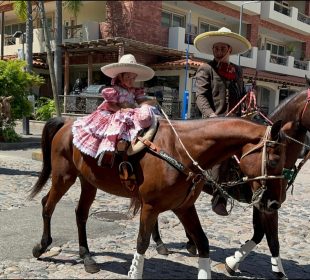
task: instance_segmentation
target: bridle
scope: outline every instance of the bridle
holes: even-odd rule
[[[307,91],[307,99],[301,115],[300,123],[302,123],[302,120],[305,112],[307,108],[310,101],[310,88],[308,88]]]
[[[264,136],[258,144],[248,151],[244,153],[241,157],[241,159],[258,150],[262,148],[262,160],[261,169],[262,175],[252,178],[244,177],[242,183],[260,180],[261,184],[260,188],[253,193],[250,206],[260,202],[262,198],[263,194],[267,188],[266,184],[266,180],[275,179],[282,179],[285,177],[282,175],[275,176],[273,175],[268,175],[267,168],[268,162],[268,158],[267,147],[277,145],[286,145],[275,141],[270,140],[271,126],[267,126]],[[195,178],[189,194],[185,200],[182,204],[186,202],[195,190],[196,185],[202,181],[211,181],[214,186],[225,196],[233,199],[222,187],[222,185],[217,182],[213,178],[211,174],[210,175],[210,170],[206,170],[201,167],[198,162],[193,159],[186,148],[183,143],[169,119],[163,110],[161,110],[168,122],[176,136],[182,147],[194,166],[201,172],[197,173],[190,170],[186,171],[188,178]],[[160,150],[158,147],[149,141],[147,141],[151,143],[147,145],[143,139],[138,139],[152,151],[156,151]],[[178,165],[184,166],[173,158],[168,161],[173,167],[180,171],[181,171]],[[165,158],[157,154],[165,160],[167,160],[167,154]],[[182,172],[184,173],[184,169]]]
[[[267,147],[273,147],[276,145],[286,145],[276,141],[270,140],[269,141],[269,137],[271,132],[271,126],[267,126],[265,134],[262,140],[254,147],[248,151],[243,154],[240,159],[241,160],[242,159],[253,152],[261,148],[263,149],[262,153],[261,172],[261,176],[259,176],[252,178],[247,178],[245,182],[254,181],[259,180],[261,184],[260,183],[261,187],[256,190],[253,194],[251,201],[251,204],[254,204],[259,203],[263,195],[267,188],[266,184],[266,180],[275,179],[282,179],[285,177],[282,175],[268,175],[267,167],[268,165],[268,156]]]

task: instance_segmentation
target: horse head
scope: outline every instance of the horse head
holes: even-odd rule
[[[3,120],[9,120],[11,117],[11,105],[10,103],[13,98],[13,96],[9,96],[9,97],[2,96],[1,98],[0,96],[0,119]]]
[[[285,162],[285,143],[286,139],[284,134],[281,129],[282,122],[278,121],[271,126],[267,128],[264,136],[258,144],[248,144],[246,145],[240,160],[240,170],[249,177],[252,190],[252,204],[261,211],[272,212],[280,208],[282,203],[285,201],[286,195],[285,183],[283,179],[282,174]],[[260,177],[256,175],[260,173]]]

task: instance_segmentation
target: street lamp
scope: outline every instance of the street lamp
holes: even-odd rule
[[[22,42],[22,60],[25,60],[25,51],[24,47],[25,39],[25,33],[21,31],[16,31],[13,35],[14,38],[21,38]],[[29,135],[29,117],[27,117],[23,116],[23,120],[22,124],[23,128],[23,134],[25,135]]]
[[[240,12],[239,27],[239,35],[243,35],[241,34],[242,32],[242,22],[243,10],[243,6],[247,4],[254,3],[259,3],[262,1],[245,1],[247,2],[243,2],[240,6]],[[240,54],[238,54],[238,64],[240,67]]]

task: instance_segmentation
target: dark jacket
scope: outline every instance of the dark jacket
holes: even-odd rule
[[[199,67],[196,74],[196,103],[203,117],[205,118],[209,117],[212,113],[214,113],[219,116],[225,116],[240,100],[245,94],[244,86],[242,76],[242,68],[234,64],[236,71],[236,79],[232,81],[227,80],[224,78],[222,78],[217,74],[216,69],[217,62],[214,60],[209,63],[210,64],[205,64]],[[241,116],[241,107],[240,105],[233,115]]]

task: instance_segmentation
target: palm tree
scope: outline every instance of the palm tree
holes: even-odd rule
[[[59,118],[61,116],[59,102],[58,94],[56,85],[56,81],[54,65],[50,41],[50,33],[48,29],[45,11],[44,2],[43,0],[39,0],[38,3],[40,18],[43,29],[45,41],[46,50],[47,54],[47,58],[49,69],[50,76],[53,95],[54,100],[55,102],[55,106],[56,114]]]
[[[23,0],[21,1],[13,1],[13,7],[16,14],[20,19],[26,22],[26,44],[25,55],[27,64],[26,69],[27,73],[32,71],[33,59],[33,28],[32,7],[32,2]],[[24,41],[24,34],[22,38]]]
[[[56,86],[58,95],[62,93],[62,72],[63,74],[62,67],[62,50],[60,44],[61,46],[62,40],[62,1],[56,1],[55,20],[55,51],[54,55],[55,54],[54,58],[55,58],[54,64],[56,77]]]

